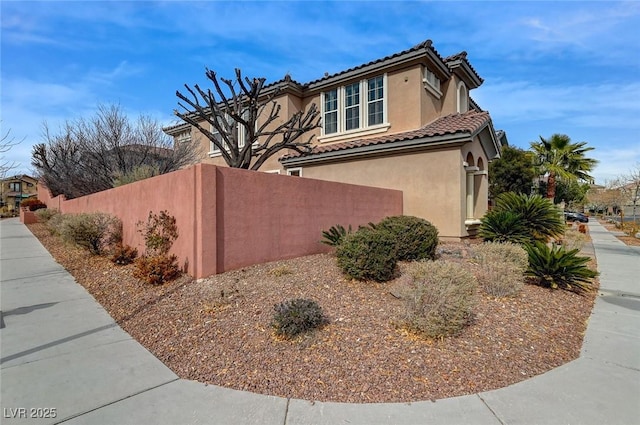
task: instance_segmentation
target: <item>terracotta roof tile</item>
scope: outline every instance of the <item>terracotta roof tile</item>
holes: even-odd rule
[[[282,159],[284,159],[336,151],[345,150],[352,148],[384,144],[416,139],[457,134],[458,133],[467,133],[474,134],[485,126],[491,120],[488,112],[480,112],[474,110],[461,114],[457,113],[442,117],[420,129],[373,138],[356,140],[339,143],[320,145],[315,146],[308,154],[292,153],[284,156]]]
[[[304,84],[305,87],[319,82],[369,66],[389,60],[421,49],[430,49],[435,53],[437,57],[444,61],[442,57],[435,49],[432,45],[432,41],[428,39],[414,46],[409,49],[378,59],[329,75],[326,75],[321,78],[308,82]]]
[[[450,62],[458,60],[462,60],[463,61],[468,65],[472,72],[474,72],[476,76],[479,80],[483,81],[483,80],[479,75],[478,73],[468,60],[467,57],[467,53],[466,51],[462,51],[458,53],[444,58],[444,62],[448,64]]]

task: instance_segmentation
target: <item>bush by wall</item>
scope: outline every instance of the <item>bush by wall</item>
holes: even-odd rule
[[[180,269],[177,263],[177,256],[168,254],[174,242],[178,237],[178,230],[175,217],[171,215],[166,211],[161,211],[158,215],[150,211],[146,222],[138,222],[139,231],[144,237],[146,250],[144,255],[135,260],[136,269],[134,272],[134,276],[150,284],[159,285],[174,279],[180,274]]]
[[[426,259],[434,259],[436,255],[436,250],[438,242],[438,230],[428,221],[415,216],[388,216],[375,226],[376,229],[382,229],[390,232],[396,242],[397,256],[398,260],[404,261]]]
[[[59,215],[59,211],[57,209],[49,208],[43,208],[45,209],[40,209],[36,211],[35,211],[34,215],[35,214],[39,222],[47,224],[51,218],[56,215]]]
[[[30,211],[34,211],[42,209],[47,208],[47,205],[43,203],[43,202],[36,198],[29,198],[21,202],[20,206],[23,207],[27,207]]]
[[[122,239],[122,223],[118,218],[104,213],[84,213],[75,215],[65,215],[61,222],[55,222],[56,229],[60,234],[64,240],[74,243],[86,249],[91,253],[98,256],[107,250],[120,244]]]
[[[361,228],[354,233],[345,237],[343,241],[337,248],[336,253],[338,265],[347,276],[360,280],[371,280],[382,282],[390,280],[394,275],[397,262],[397,249],[393,235],[389,232],[382,229]]]

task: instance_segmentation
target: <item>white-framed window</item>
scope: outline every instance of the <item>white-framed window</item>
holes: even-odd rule
[[[383,126],[382,132],[387,129],[386,118],[387,92],[386,74],[365,79],[329,90],[322,93],[323,136],[341,135],[345,133],[354,133],[368,130]]]
[[[280,170],[276,169],[274,170],[267,170],[263,171],[264,173],[271,174],[280,174]]]
[[[457,113],[463,113],[468,111],[469,100],[468,99],[468,91],[464,82],[460,81],[457,87]]]
[[[191,130],[187,130],[177,134],[176,138],[176,142],[179,143],[190,142],[191,140]]]
[[[224,117],[230,125],[234,125],[233,131],[235,131],[237,135],[237,139],[239,148],[243,148],[245,144],[246,138],[246,129],[240,124],[234,121],[229,115],[225,113]],[[210,131],[214,136],[217,141],[224,145],[226,143],[223,138],[214,126],[210,124]],[[209,154],[211,155],[220,153],[220,149],[210,140],[210,150]],[[247,119],[249,111],[243,111],[243,118]],[[224,119],[222,117],[218,117],[218,120]]]
[[[367,118],[368,126],[378,125],[384,123],[385,100],[384,91],[384,78],[380,76],[372,78],[367,81]]]
[[[438,98],[442,97],[441,86],[441,82],[439,78],[432,71],[426,67],[424,67],[424,72],[423,79],[424,87],[428,90]]]
[[[323,116],[323,123],[324,133],[327,134],[338,133],[338,89],[334,89],[323,93],[323,99],[324,97],[323,105],[324,109]]]
[[[287,175],[291,176],[295,176],[302,177],[302,168],[300,167],[296,168],[293,168],[287,169]]]

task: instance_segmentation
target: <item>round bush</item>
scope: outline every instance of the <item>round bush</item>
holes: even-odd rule
[[[292,338],[299,334],[322,326],[328,322],[321,308],[315,301],[307,299],[293,299],[274,305],[274,313],[272,325],[275,330],[276,334],[288,338]]]
[[[392,216],[384,219],[375,227],[378,229],[384,229],[391,233],[395,241],[397,250],[397,259],[403,261],[425,259],[435,259],[438,240],[438,231],[429,221],[413,216]]]
[[[388,281],[393,278],[397,263],[396,244],[393,235],[388,231],[381,229],[362,228],[355,232],[345,237],[343,243],[338,246],[336,253],[338,265],[347,276],[360,280],[372,280],[380,282]]]
[[[476,303],[476,291],[477,283],[473,275],[455,262],[439,261],[413,262],[407,278],[409,285],[404,295],[407,311],[405,321],[407,326],[414,331],[431,338],[439,338],[457,334],[469,324],[473,317],[473,309]]]

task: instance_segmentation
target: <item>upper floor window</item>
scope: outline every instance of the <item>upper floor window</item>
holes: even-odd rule
[[[176,137],[176,142],[179,143],[187,142],[191,141],[191,132],[190,130],[179,133]]]
[[[21,182],[10,182],[9,185],[9,190],[12,192],[20,192],[22,191],[22,187]]]
[[[457,113],[463,113],[468,111],[469,100],[468,99],[468,91],[464,82],[460,81],[457,87]]]
[[[433,93],[436,97],[440,98],[442,96],[441,87],[441,82],[439,78],[432,71],[425,67],[424,70],[424,74],[423,79],[424,87]]]
[[[323,134],[328,135],[359,131],[384,124],[386,120],[386,75],[363,80],[323,92],[322,99]]]
[[[240,124],[234,121],[229,115],[225,113],[223,117],[219,116],[218,119],[224,128],[224,121],[220,120],[227,120],[228,127],[232,127],[232,131],[235,136],[238,143],[239,148],[243,148],[245,144],[246,138],[246,129]],[[226,145],[226,142],[218,130],[214,126],[210,124],[210,131],[214,136],[217,141],[224,146]],[[210,145],[210,154],[220,153],[219,147],[217,146],[211,140]],[[243,112],[243,117],[248,120],[248,111]]]

